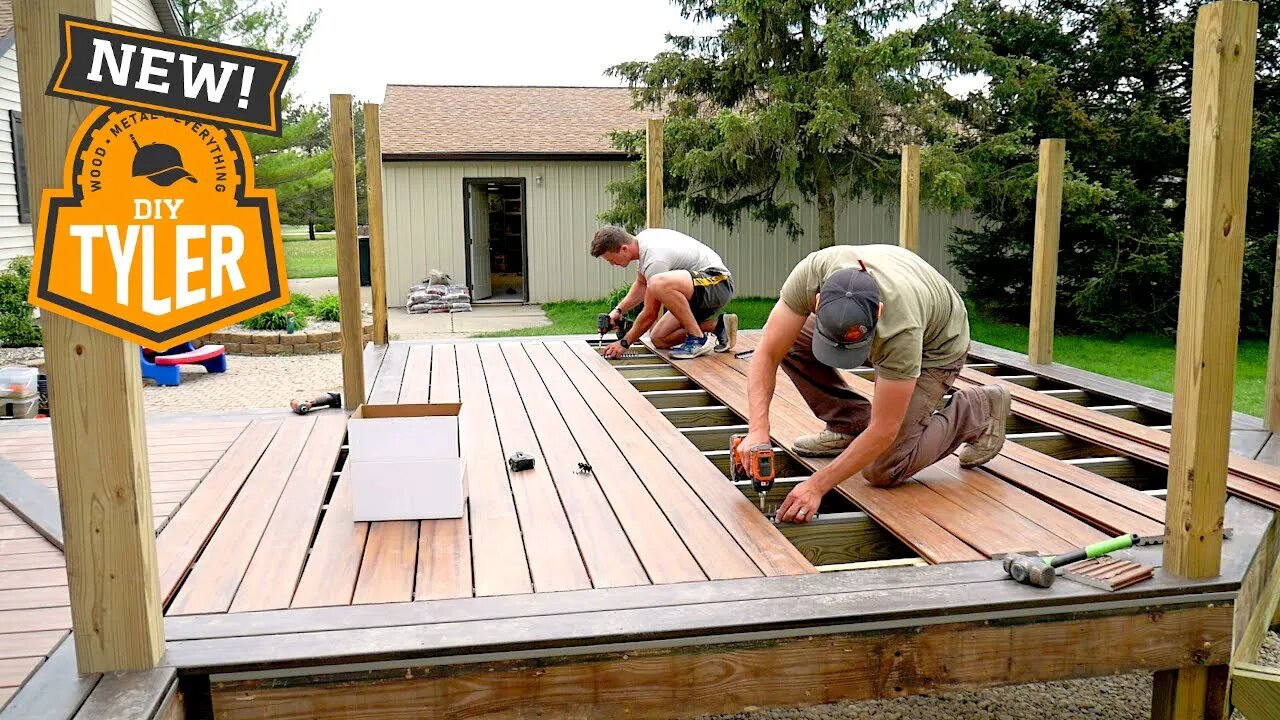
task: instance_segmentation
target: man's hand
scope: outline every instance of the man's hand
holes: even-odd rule
[[[749,432],[739,445],[735,457],[730,460],[735,461],[739,464],[745,466],[745,459],[742,454],[745,450],[745,448],[757,445],[772,444],[767,431],[756,431],[754,430]]]
[[[614,359],[622,357],[626,351],[618,340],[605,347],[604,356],[609,359]]]
[[[793,488],[777,511],[776,518],[778,522],[787,522],[806,523],[815,516],[825,492],[819,484],[811,478],[800,483]]]
[[[618,327],[623,314],[616,306],[608,315],[611,327]]]

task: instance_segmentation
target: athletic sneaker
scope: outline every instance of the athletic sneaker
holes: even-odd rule
[[[684,343],[673,348],[670,357],[678,359],[689,359],[713,352],[716,344],[716,338],[714,334],[705,333],[700,337],[687,336]]]
[[[719,317],[715,332],[718,341],[714,350],[721,353],[726,352],[732,349],[736,343],[736,338],[738,326],[738,319],[736,314],[726,314],[722,313]]]

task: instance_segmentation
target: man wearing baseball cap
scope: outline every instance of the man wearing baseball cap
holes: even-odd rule
[[[769,442],[769,410],[779,366],[786,372],[814,414],[827,423],[824,431],[795,439],[793,451],[803,456],[835,458],[833,462],[793,489],[776,514],[781,522],[807,522],[815,513],[824,494],[859,471],[872,486],[891,487],[950,454],[965,442],[959,461],[965,468],[980,465],[995,457],[1002,446],[1010,402],[1009,391],[996,385],[952,390],[971,343],[965,305],[952,285],[914,252],[894,245],[837,246],[813,252],[793,268],[767,321],[748,373],[749,425],[747,444]],[[866,364],[876,371],[874,402],[867,401],[845,382],[840,373]]]

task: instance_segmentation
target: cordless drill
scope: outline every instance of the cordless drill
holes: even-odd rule
[[[614,325],[611,321],[609,313],[600,313],[597,317],[597,329],[602,341],[604,336]],[[622,316],[617,324],[617,339],[621,340],[626,334],[632,326],[632,321]]]
[[[744,448],[740,460],[738,450],[741,443],[746,438],[746,434],[733,434],[731,438],[731,473],[733,482],[750,479],[754,489],[759,495],[761,512],[764,511],[765,499],[774,482],[775,476],[773,446],[768,443],[757,444]]]

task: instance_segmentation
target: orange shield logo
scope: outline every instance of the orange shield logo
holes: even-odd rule
[[[68,153],[62,191],[48,190],[43,196],[36,235],[31,304],[160,351],[289,302],[275,193],[253,188],[253,163],[242,133],[190,120],[101,106],[85,119]]]

